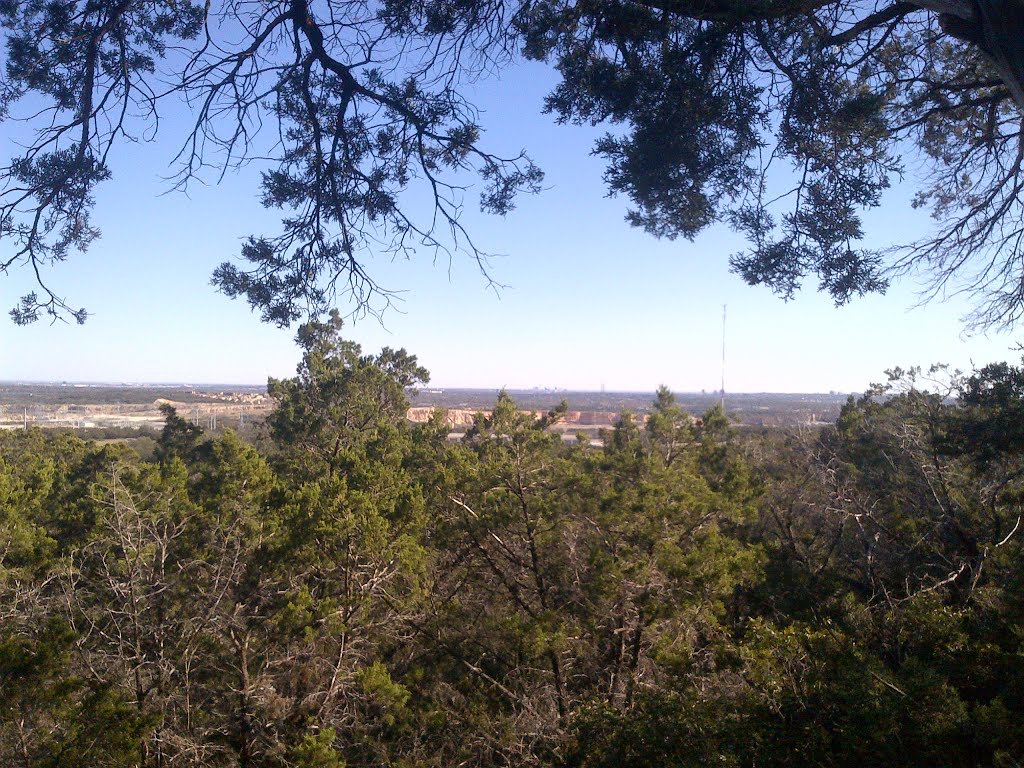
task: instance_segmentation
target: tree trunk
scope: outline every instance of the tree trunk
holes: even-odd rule
[[[980,11],[983,40],[982,49],[1004,81],[1020,110],[1024,113],[1024,0],[979,0],[978,4]]]
[[[1001,78],[1021,112],[1024,112],[1024,0],[910,0],[911,5],[937,12],[943,29],[947,34],[974,45],[984,54]]]

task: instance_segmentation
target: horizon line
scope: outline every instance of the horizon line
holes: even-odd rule
[[[203,382],[165,381],[60,380],[34,379],[0,379],[0,385],[28,386],[39,385],[62,387],[158,388],[163,387],[179,388],[240,387],[249,388],[266,387],[265,383],[214,381]],[[619,394],[632,395],[656,394],[657,389],[577,389],[566,387],[526,386],[513,387],[499,386],[425,386],[407,388],[415,392],[435,390],[476,392],[485,391],[537,394],[560,394],[613,395]],[[809,391],[752,390],[725,391],[727,395],[819,395],[840,396],[862,393],[845,390]],[[717,397],[721,395],[721,390],[671,389],[673,394]]]

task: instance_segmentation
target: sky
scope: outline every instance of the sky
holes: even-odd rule
[[[743,249],[743,241],[724,227],[713,227],[693,241],[658,241],[624,222],[628,200],[606,197],[601,159],[589,156],[596,129],[557,125],[540,108],[553,80],[549,70],[534,64],[506,69],[500,78],[477,84],[472,97],[481,108],[487,146],[506,156],[525,148],[547,174],[541,195],[521,198],[516,210],[503,219],[476,213],[474,199],[467,198],[465,223],[482,249],[492,253],[489,275],[504,287],[495,291],[468,257],[434,263],[428,254],[409,261],[370,256],[367,266],[380,284],[400,292],[394,309],[347,323],[344,333],[369,352],[384,346],[407,348],[432,372],[432,387],[652,391],[662,383],[677,391],[718,390],[722,381],[723,309],[725,305],[725,388],[732,392],[859,392],[893,367],[946,363],[963,371],[998,360],[1020,360],[1013,333],[966,336],[961,319],[972,305],[958,296],[920,306],[921,285],[908,280],[893,285],[885,295],[860,298],[839,309],[810,285],[787,303],[762,287],[750,287],[728,270],[728,256]],[[170,119],[156,145],[126,145],[113,162],[114,179],[98,192],[93,221],[104,234],[85,254],[74,254],[46,276],[61,295],[92,312],[85,326],[41,322],[23,329],[0,317],[0,381],[252,383],[293,375],[299,354],[293,342],[294,330],[265,326],[243,301],[228,300],[209,284],[218,263],[235,257],[246,234],[277,232],[277,216],[258,205],[257,167],[228,175],[220,185],[194,185],[187,195],[170,191],[168,163],[174,152],[175,119]],[[869,244],[881,246],[928,231],[927,215],[909,208],[913,179],[891,190],[884,207],[866,218]],[[27,272],[0,275],[0,309],[11,307],[33,286]]]

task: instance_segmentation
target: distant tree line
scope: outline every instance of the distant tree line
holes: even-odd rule
[[[751,766],[1018,766],[1024,758],[1024,523],[1024,370],[1004,363],[954,381],[955,399],[920,389],[913,371],[848,403],[835,427],[817,431],[774,431],[738,437],[718,409],[695,421],[662,389],[644,426],[626,413],[598,447],[565,443],[545,429],[563,409],[539,419],[520,413],[505,393],[459,442],[449,442],[441,418],[422,426],[407,423],[405,390],[428,375],[405,350],[366,355],[330,322],[303,325],[298,376],[269,384],[277,406],[257,447],[229,431],[215,438],[172,411],[149,461],[127,447],[34,430],[0,434],[0,765],[28,768],[228,768],[340,768],[344,766]]]
[[[81,386],[47,383],[43,384],[0,384],[0,400],[7,405],[106,405],[150,405],[158,399],[190,403],[208,403],[212,400],[204,393],[182,388],[150,386]]]

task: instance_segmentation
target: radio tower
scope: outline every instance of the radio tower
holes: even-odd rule
[[[722,326],[722,365],[721,388],[721,410],[725,413],[725,374],[726,352],[726,317],[727,305],[723,303]]]

